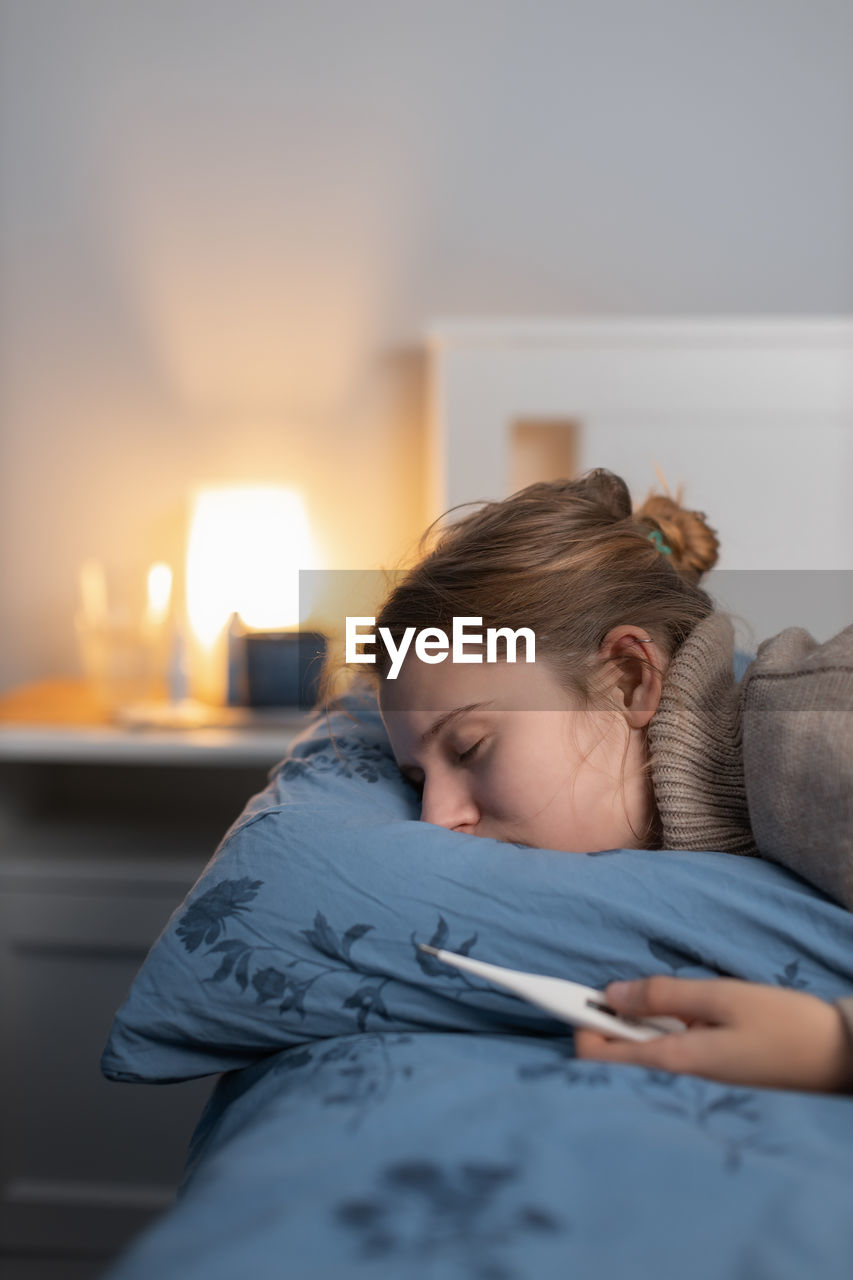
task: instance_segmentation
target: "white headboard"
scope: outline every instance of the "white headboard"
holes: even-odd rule
[[[604,466],[622,475],[637,501],[655,484],[659,467],[674,493],[683,481],[685,503],[706,513],[721,539],[722,559],[706,585],[723,606],[749,622],[741,638],[747,644],[787,625],[804,624],[823,639],[853,620],[853,318],[639,319],[438,322],[430,328],[430,509],[433,516],[458,503],[502,497],[529,480]]]

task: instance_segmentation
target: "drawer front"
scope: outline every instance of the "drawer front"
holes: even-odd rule
[[[0,1016],[5,1033],[0,1062],[0,1102],[4,1140],[0,1154],[0,1250],[62,1248],[111,1252],[172,1200],[182,1170],[188,1140],[215,1079],[211,1078],[167,1087],[110,1083],[100,1076],[99,1061],[115,1010],[124,998],[144,957],[191,883],[147,890],[115,883],[58,887],[47,882],[36,891],[16,888],[0,878]]]

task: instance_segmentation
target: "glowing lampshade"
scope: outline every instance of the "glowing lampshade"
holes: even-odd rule
[[[315,555],[305,509],[298,493],[272,485],[199,491],[195,499],[187,552],[187,613],[192,630],[203,645],[211,645],[235,612],[248,627],[270,630],[299,626],[299,571],[315,568]]]

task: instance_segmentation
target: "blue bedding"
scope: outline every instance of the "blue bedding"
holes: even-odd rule
[[[626,851],[569,856],[481,839],[418,823],[416,796],[394,769],[379,725],[370,710],[358,723],[317,724],[253,799],[153,948],[115,1021],[103,1060],[104,1073],[116,1080],[164,1082],[223,1072],[196,1132],[178,1205],[133,1244],[105,1280],[232,1280],[236,1277],[541,1280],[559,1277],[780,1280],[846,1278],[853,1267],[853,1098],[734,1087],[685,1075],[575,1059],[571,1029],[504,992],[438,964],[415,946],[430,941],[487,961],[560,975],[600,988],[610,979],[661,972],[693,977],[727,975],[806,990],[829,1000],[853,990],[853,915],[789,872],[763,861],[713,852]]]
[[[138,1242],[108,1280],[264,1280],[369,1277],[379,1280],[561,1280],[569,1276],[616,1280],[638,1275],[668,1280],[848,1280],[853,1256],[853,1099],[729,1087],[696,1078],[573,1059],[570,1036],[363,1033],[284,1051],[221,1080],[199,1130],[187,1181],[178,1207]]]

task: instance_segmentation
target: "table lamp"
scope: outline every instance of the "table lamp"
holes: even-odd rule
[[[304,505],[298,493],[275,485],[201,490],[195,498],[187,556],[187,616],[199,651],[215,664],[221,701],[250,707],[309,706],[314,704],[326,643],[324,635],[301,626],[300,571],[316,569],[316,554]]]

